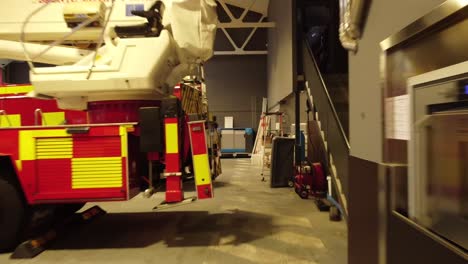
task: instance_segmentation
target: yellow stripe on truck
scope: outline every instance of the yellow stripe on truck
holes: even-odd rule
[[[176,124],[166,124],[165,127],[166,147],[166,153],[171,154],[178,153],[178,125]]]
[[[124,157],[128,157],[128,138],[127,140],[128,129],[133,128],[133,126],[127,127],[129,126],[120,126],[119,131],[120,138],[121,142],[121,156]]]
[[[65,129],[47,129],[45,130],[31,130],[19,131],[19,160],[36,160],[36,140],[42,138],[42,141],[39,142],[38,146],[44,147],[54,145],[62,145],[65,143],[58,141],[54,141],[50,138],[58,139],[56,138],[68,138],[68,140],[71,140],[71,136],[67,133]]]
[[[59,159],[72,158],[73,154],[73,139],[70,137],[66,138],[36,138],[36,159]]]
[[[123,186],[122,173],[122,157],[104,157],[99,158],[72,158],[72,189],[99,188],[117,188]]]
[[[34,87],[30,85],[26,86],[13,86],[1,87],[0,90],[0,95],[9,94],[13,94],[28,93],[34,90]]]
[[[63,112],[46,112],[48,113],[43,113],[43,125],[51,126],[62,125],[65,123],[65,113]]]
[[[21,125],[21,115],[17,114],[12,114],[10,115],[0,115],[0,127],[20,127]]]
[[[210,184],[211,182],[211,177],[209,165],[208,155],[206,154],[201,154],[197,155],[193,155],[193,161],[195,176],[195,181],[197,186],[200,185]]]

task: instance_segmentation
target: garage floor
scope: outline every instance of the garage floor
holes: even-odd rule
[[[346,263],[347,251],[347,231],[345,222],[329,222],[327,213],[319,212],[312,200],[301,200],[290,188],[270,189],[268,183],[261,182],[260,168],[250,166],[250,159],[223,159],[223,173],[215,182],[215,199],[201,201],[160,211],[153,212],[152,208],[163,200],[164,194],[160,193],[147,200],[139,196],[128,202],[102,203],[98,204],[109,213],[92,222],[71,232],[54,243],[53,247],[32,260],[9,260],[9,254],[0,254],[0,263],[59,263],[63,264],[84,263],[192,263],[322,263],[337,264]],[[186,192],[187,197],[195,193]],[[192,183],[186,183],[187,190]]]

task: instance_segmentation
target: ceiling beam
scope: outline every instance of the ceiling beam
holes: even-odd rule
[[[267,55],[268,53],[268,51],[264,51],[258,50],[260,51],[254,51],[256,50],[249,51],[238,49],[239,50],[229,51],[216,51],[215,50],[214,55]]]
[[[274,22],[248,22],[236,21],[236,20],[232,22],[222,23],[220,22],[217,24],[218,28],[272,28],[276,27],[276,23]]]

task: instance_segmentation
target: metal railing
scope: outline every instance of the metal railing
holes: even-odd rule
[[[313,103],[313,110],[318,113],[321,128],[324,133],[327,144],[327,148],[330,171],[338,187],[337,188],[346,198],[348,194],[348,163],[350,147],[349,141],[344,130],[324,81],[322,77],[312,51],[306,41],[303,42],[303,61],[304,73],[306,84],[306,89],[308,93],[310,102]],[[332,163],[336,169],[335,172],[331,167]]]
[[[34,125],[37,126],[42,125],[45,126],[47,125],[43,114],[42,110],[38,108],[34,112]],[[40,123],[39,121],[41,121],[41,124]]]
[[[31,71],[35,74],[37,72],[33,63],[35,60],[43,55],[53,48],[60,45],[70,37],[80,30],[86,27],[100,18],[100,14],[96,14],[86,19],[73,28],[70,32],[66,34],[61,38],[49,44],[48,47],[43,50],[34,56],[31,56],[28,51],[26,45],[26,27],[29,23],[32,18],[40,12],[49,6],[53,1],[46,1],[45,3],[34,10],[27,16],[21,27],[20,42],[22,46],[24,55]],[[94,51],[93,60],[88,72],[87,79],[89,79],[95,65],[96,60],[99,48],[100,48],[104,41],[106,29],[112,13],[113,12],[115,0],[111,0],[111,7],[106,7],[106,11],[109,10],[102,29],[100,35],[98,42]]]
[[[7,114],[5,110],[0,110],[0,127],[2,127],[2,116],[4,116],[6,121],[11,128],[12,124],[10,120],[8,115]]]

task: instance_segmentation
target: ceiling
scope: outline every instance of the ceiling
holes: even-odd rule
[[[255,12],[260,13],[264,15],[267,15],[268,11],[269,0],[224,0],[225,3],[243,8],[244,9],[248,9]]]

